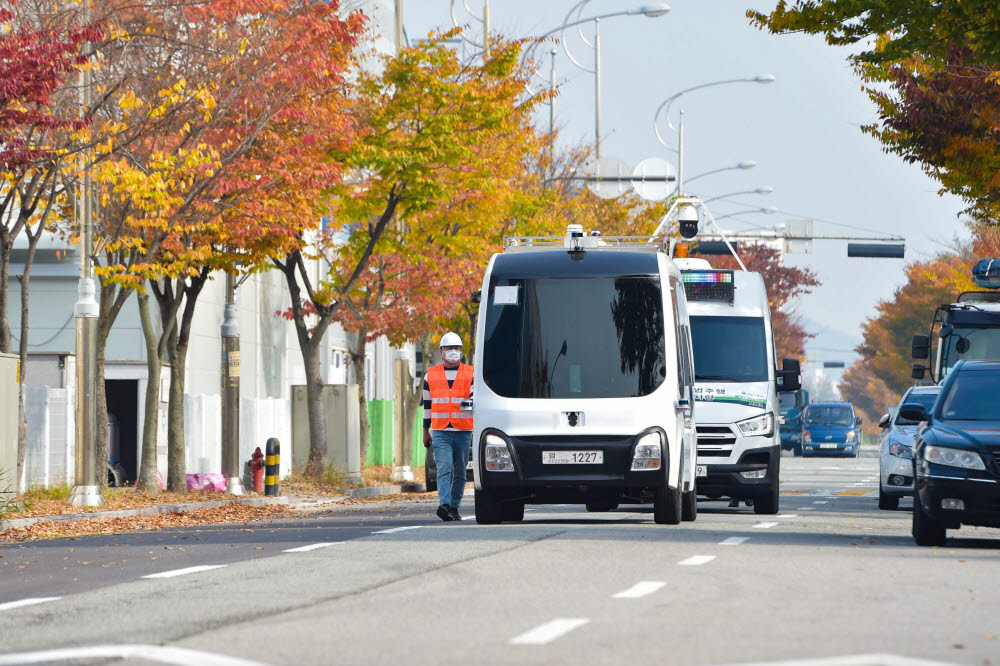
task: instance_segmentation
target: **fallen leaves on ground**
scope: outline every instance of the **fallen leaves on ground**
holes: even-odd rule
[[[383,502],[390,502],[413,501],[435,499],[439,496],[437,492],[426,492],[422,493],[402,493],[386,495],[379,495],[367,497],[351,497],[345,499],[338,504],[345,505],[367,504]]]
[[[124,532],[156,530],[182,526],[260,521],[286,516],[290,511],[286,505],[273,505],[254,507],[232,502],[220,507],[188,511],[181,513],[168,513],[149,516],[137,516],[110,518],[96,517],[70,522],[39,521],[29,527],[13,528],[0,532],[0,542],[18,542],[95,534],[112,534]]]
[[[235,496],[211,492],[186,492],[182,493],[168,492],[151,493],[137,490],[133,488],[104,488],[103,493],[105,504],[101,507],[81,507],[71,505],[62,499],[44,498],[41,492],[34,494],[32,490],[24,493],[20,499],[26,503],[23,508],[9,512],[2,517],[12,519],[79,513],[87,513],[142,508],[151,506],[232,499]]]

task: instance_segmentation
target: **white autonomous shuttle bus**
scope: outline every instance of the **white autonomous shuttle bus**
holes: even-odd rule
[[[623,503],[652,503],[655,523],[673,524],[696,517],[692,351],[682,276],[660,243],[647,240],[585,236],[580,225],[570,225],[566,238],[506,238],[504,252],[491,257],[482,285],[475,354],[473,454],[476,522],[490,524],[523,519],[525,504],[584,503],[590,511],[608,511]]]
[[[780,371],[776,367],[776,357],[766,288],[759,273],[736,270],[713,270],[705,259],[675,259],[680,266],[688,300],[695,369],[695,401],[697,405],[697,494],[712,499],[727,498],[752,501],[756,514],[775,514],[779,508],[779,476],[780,448],[778,391],[794,391],[800,388],[799,363],[797,359],[784,359]]]

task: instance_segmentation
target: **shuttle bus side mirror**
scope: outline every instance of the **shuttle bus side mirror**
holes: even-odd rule
[[[926,371],[926,367],[921,364],[913,364],[911,372],[911,378],[916,380],[920,380],[924,379]]]
[[[792,392],[801,389],[800,366],[799,360],[794,358],[784,358],[780,374],[781,380],[780,392]]]
[[[912,337],[911,348],[911,355],[913,359],[925,359],[929,358],[930,352],[930,339],[928,335],[919,334]]]
[[[884,429],[889,427],[891,418],[889,414],[885,414],[881,416],[878,425],[879,429]]]

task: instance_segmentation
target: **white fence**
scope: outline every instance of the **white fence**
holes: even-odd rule
[[[26,451],[24,471],[20,489],[24,490],[32,486],[47,486],[73,484],[75,467],[75,399],[71,389],[61,388],[38,387],[25,389],[25,416],[27,423]]]

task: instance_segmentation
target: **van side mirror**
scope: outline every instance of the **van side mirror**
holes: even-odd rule
[[[890,424],[891,418],[889,414],[883,414],[880,419],[878,425],[879,428],[882,429],[888,428]]]
[[[801,389],[800,364],[799,359],[791,358],[784,358],[782,364],[782,369],[780,373],[781,384],[777,389],[782,392],[792,392]]]
[[[855,424],[856,426],[860,426],[862,423],[863,422],[861,417],[859,415],[855,420]]]
[[[925,359],[929,358],[930,352],[930,339],[928,335],[919,334],[912,337],[911,346],[911,355],[913,359]]]
[[[924,365],[920,364],[913,364],[911,372],[911,378],[916,380],[920,380],[924,379],[927,369]]]
[[[472,304],[479,304],[481,300],[481,289],[471,293],[470,300]]]
[[[929,417],[924,406],[917,403],[906,403],[899,407],[899,417],[910,421],[921,422],[929,420]]]

